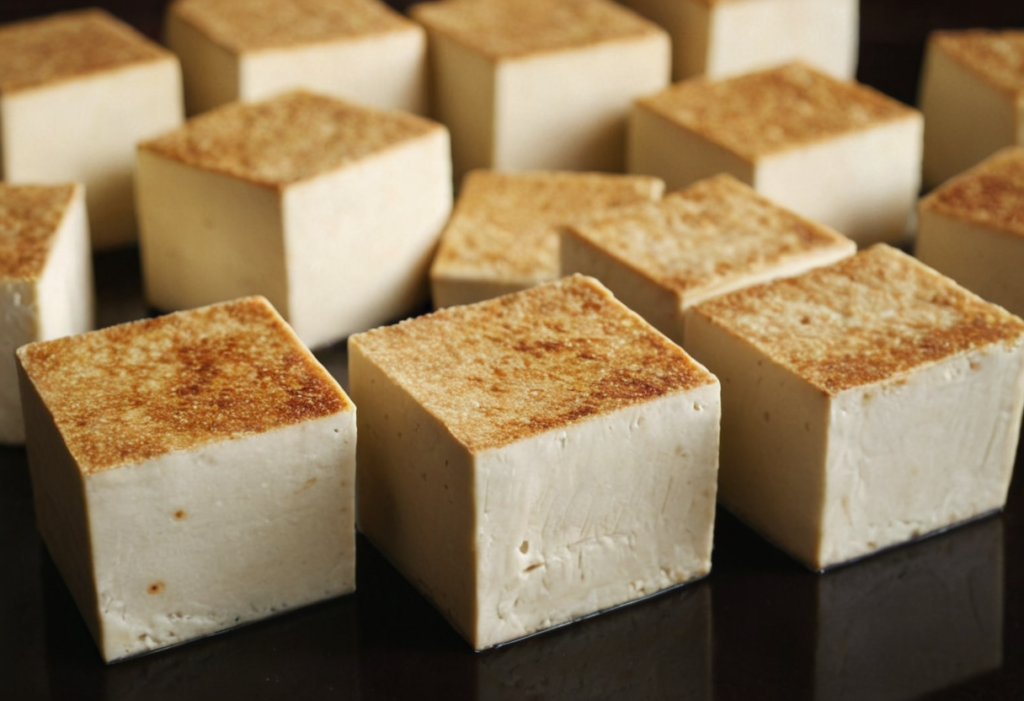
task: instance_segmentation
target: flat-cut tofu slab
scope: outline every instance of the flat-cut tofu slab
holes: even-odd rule
[[[359,403],[358,505],[360,530],[425,594],[476,650],[502,644],[700,577],[709,572],[718,457],[719,385],[714,377],[590,278],[572,277],[474,305],[454,307],[349,338],[349,374],[353,398]]]
[[[824,569],[1003,508],[1006,499],[1024,407],[1024,321],[986,302],[916,260],[882,244],[833,265],[707,301],[692,309],[686,325],[687,349],[719,377],[724,387],[720,495],[723,504],[810,568]]]
[[[264,298],[250,298],[21,347],[17,353],[38,529],[107,662],[173,645],[355,590],[354,488],[356,427],[354,405]]]

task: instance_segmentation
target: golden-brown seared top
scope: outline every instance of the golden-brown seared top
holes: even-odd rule
[[[33,279],[42,274],[55,236],[70,206],[76,191],[80,186],[74,184],[49,186],[10,185],[0,182],[0,279]]]
[[[288,47],[328,42],[412,29],[416,26],[379,0],[175,0],[168,12],[191,25],[218,45],[237,52]]]
[[[721,80],[697,78],[676,83],[658,94],[638,100],[639,105],[750,161],[789,149],[900,119],[921,119],[918,112],[868,87],[830,77],[801,63],[793,63],[784,66]]]
[[[753,287],[707,301],[693,309],[729,333],[753,345],[772,360],[789,369],[830,396],[849,389],[899,377],[919,367],[996,343],[1024,343],[1024,321],[985,301],[907,255],[885,245],[877,245],[831,266],[816,269],[799,276]]]
[[[294,91],[259,103],[232,103],[188,120],[182,127],[160,137],[140,144],[139,148],[191,166],[247,180],[263,186],[279,188],[335,170],[385,149],[444,128],[434,122],[399,111],[382,111],[303,91]]]
[[[431,273],[436,276],[511,281],[533,284],[557,279],[559,271],[559,233],[561,226],[602,209],[658,199],[664,188],[664,182],[654,177],[591,173],[541,172],[505,173],[481,170],[471,172],[465,179],[455,210],[443,234]]]
[[[19,22],[0,27],[0,93],[8,94],[86,75],[156,60],[173,60],[173,55],[147,39],[127,25],[100,9],[87,9]]]
[[[491,59],[514,58],[536,54],[591,46],[607,42],[639,39],[664,34],[658,27],[626,9],[607,0],[445,0],[416,5],[409,9],[413,18],[427,27]]]
[[[452,307],[418,318],[350,337],[350,349],[356,348],[445,425],[471,452],[496,448],[622,408],[716,382],[713,376],[616,299],[597,280],[577,275],[518,293],[471,305]]]
[[[1024,30],[1010,30],[996,31],[984,29],[975,29],[963,31],[940,31],[932,34],[929,40],[948,55],[997,88],[1018,95],[1024,92]]]
[[[81,335],[27,345],[18,350],[18,358],[47,407],[79,468],[86,474],[139,463],[172,452],[195,449],[211,443],[252,435],[349,410],[353,407],[334,379],[324,370],[265,299],[256,297],[116,326]]]
[[[686,189],[668,194],[659,202],[618,209],[568,227],[568,233],[587,242],[677,295],[685,307],[690,294],[697,297],[717,288],[733,289],[742,279],[789,267],[803,260],[812,260],[828,252],[852,254],[857,248],[852,241],[834,231],[779,207],[730,175],[724,174],[700,181]]]
[[[921,201],[920,210],[929,210],[970,222],[1024,236],[1024,147],[1010,147],[1000,151],[973,168],[945,183]]]

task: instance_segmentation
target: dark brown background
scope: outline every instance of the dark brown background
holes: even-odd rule
[[[475,655],[434,610],[366,542],[360,539],[358,593],[208,639],[109,667],[104,665],[67,591],[35,532],[24,451],[0,448],[0,699],[204,699],[209,698],[372,699],[675,698],[704,700],[831,699],[1024,699],[1024,484],[1017,474],[1006,513],[824,575],[804,570],[726,514],[718,515],[713,574],[704,581],[611,613],[498,650]],[[914,100],[925,36],[931,28],[1024,26],[1024,0],[862,0],[860,79],[908,103]],[[143,315],[135,250],[100,255],[96,262],[102,326]],[[45,1],[0,2],[0,22],[98,3],[149,35],[158,37],[164,3],[144,0],[97,3]],[[330,369],[344,379],[344,354],[340,348],[319,354]]]

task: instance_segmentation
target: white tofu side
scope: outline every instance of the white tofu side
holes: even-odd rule
[[[167,12],[165,22],[165,43],[178,56],[181,63],[183,79],[184,102],[187,114],[193,115],[210,110],[220,105],[239,99],[240,77],[240,67],[237,54],[212,42],[191,24],[185,21],[176,13]]]

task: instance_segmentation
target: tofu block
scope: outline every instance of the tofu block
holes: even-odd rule
[[[378,0],[176,0],[168,7],[165,31],[167,44],[181,59],[184,76],[185,100],[189,114],[196,114],[233,101],[258,101],[292,89],[302,88],[377,107],[399,109],[424,114],[428,108],[426,38],[424,30]]]
[[[814,267],[830,264],[855,253],[857,245],[838,233],[778,207],[730,175],[721,174],[672,193],[659,202],[620,208],[564,228],[561,249],[562,274],[581,273],[600,279],[617,298],[674,341],[683,346],[685,311],[699,302],[755,284],[804,272]]]
[[[39,531],[107,662],[173,645],[348,592],[355,589],[354,487],[356,430],[354,405],[264,298],[250,298],[22,347],[17,354],[27,433],[27,446]]]
[[[713,376],[588,277],[572,277],[474,305],[454,307],[349,338],[349,377],[353,399],[359,404],[358,507],[359,528],[448,619],[476,650],[508,642],[693,580],[709,573],[718,457],[719,385]]]
[[[978,30],[933,32],[928,39],[920,89],[920,106],[927,123],[924,138],[923,178],[926,187],[931,188],[973,166],[1004,147],[1015,145],[1024,146],[1024,30],[996,31]]]
[[[972,294],[904,253],[880,244],[836,264],[706,301],[692,309],[686,323],[687,349],[721,379],[723,390],[723,411],[720,498],[723,505],[812,570],[828,568],[1004,508],[1024,407],[1024,321]]]
[[[103,11],[91,8],[0,26],[0,179],[17,184],[61,184],[73,181],[84,183],[92,242],[94,249],[108,249],[136,241],[136,225],[132,182],[136,143],[180,125],[183,117],[180,68],[176,57]]]
[[[1024,147],[1010,147],[998,152],[970,170],[948,181],[922,200],[918,207],[918,228],[915,254],[921,260],[989,301],[1000,305],[1018,316],[1024,315],[1024,278],[1020,275],[1024,267]]]
[[[430,272],[432,299],[437,308],[480,301],[555,280],[559,277],[559,232],[562,225],[604,209],[659,199],[665,185],[653,177],[546,171],[513,173],[479,170],[472,172],[465,178],[452,216],[443,232]]]
[[[679,80],[703,75],[712,78],[726,77],[802,59],[838,79],[853,79],[856,71],[859,27],[859,0],[621,0],[623,4],[665,28],[670,33],[673,49],[673,78]]]
[[[633,100],[666,87],[670,73],[670,43],[662,29],[608,0],[446,0],[412,6],[410,11],[414,19],[426,27],[430,44],[435,116],[452,130],[454,172],[459,179],[470,169],[527,170],[533,169],[623,171],[625,156],[626,119]]]
[[[278,308],[306,345],[318,347],[391,320],[422,305],[427,299],[427,271],[441,230],[452,208],[449,135],[442,125],[405,113],[380,111],[297,90],[260,103],[233,103],[189,120],[182,128],[139,145],[137,186],[140,218],[140,244],[146,300],[157,309],[180,310],[254,294],[264,295]]]
[[[0,443],[19,444],[24,442],[24,430],[14,351],[27,343],[87,332],[94,324],[94,297],[89,235],[83,186],[77,184],[42,186],[16,186],[0,183],[0,318],[3,322],[0,326]]]
[[[829,77],[804,64],[797,63],[723,80],[697,78],[677,83],[660,93],[636,101],[630,118],[629,172],[649,174],[663,178],[669,191],[722,172],[730,173],[776,203],[837,230],[861,244],[902,240],[919,191],[922,141],[922,117],[916,111],[865,86]]]

